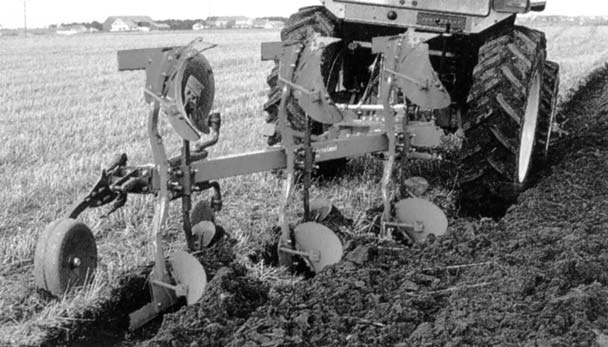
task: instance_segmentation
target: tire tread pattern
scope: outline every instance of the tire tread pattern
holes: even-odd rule
[[[280,34],[283,41],[292,40],[302,40],[316,33],[325,36],[336,36],[338,28],[338,21],[329,11],[322,6],[310,6],[302,9],[290,17],[285,27]],[[266,122],[270,124],[277,124],[278,120],[278,114],[282,91],[278,82],[279,66],[279,61],[275,61],[275,65],[267,79],[267,83],[270,88],[268,95],[268,101],[264,104],[264,109],[267,113]],[[291,127],[296,131],[303,132],[305,125],[305,117],[304,113],[294,98],[290,98],[287,105],[288,121]],[[277,128],[274,134],[268,138],[268,144],[271,146],[281,142],[281,137]]]
[[[532,84],[532,76],[543,71],[546,53],[546,39],[542,32],[519,26],[511,26],[491,37],[479,48],[478,63],[473,72],[473,82],[468,99],[468,111],[463,118],[466,139],[464,144],[463,153],[468,153],[467,157],[461,157],[464,175],[460,182],[470,187],[479,187],[474,189],[478,199],[480,190],[502,198],[512,198],[513,190],[501,188],[505,185],[515,188],[522,185],[516,184],[517,166],[521,128],[524,119],[529,91]]]

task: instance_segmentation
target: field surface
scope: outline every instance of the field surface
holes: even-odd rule
[[[232,237],[229,251],[223,244],[200,258],[215,282],[201,304],[166,317],[160,330],[124,337],[124,315],[143,298],[132,297],[145,290],[145,269],[152,257],[148,234],[153,213],[152,198],[132,198],[120,212],[104,218],[104,210],[86,212],[81,218],[95,232],[101,264],[94,283],[57,301],[36,290],[31,270],[36,237],[92,186],[104,165],[117,153],[127,152],[131,165],[151,162],[146,129],[147,106],[143,101],[144,72],[116,72],[116,50],[181,45],[196,37],[195,33],[170,33],[58,37],[0,38],[0,197],[0,341],[0,345],[92,344],[91,333],[102,322],[112,327],[94,339],[112,344],[207,345],[398,345],[444,345],[461,335],[460,344],[487,345],[517,345],[523,340],[535,345],[587,345],[607,338],[606,267],[605,243],[600,233],[607,224],[603,176],[608,148],[602,135],[606,129],[608,76],[600,71],[588,79],[588,75],[608,61],[608,27],[543,27],[548,39],[549,58],[561,64],[561,118],[569,135],[556,144],[555,171],[522,197],[520,202],[499,222],[454,219],[448,236],[440,242],[394,255],[388,246],[355,239],[348,247],[356,255],[310,281],[301,282],[275,270],[251,263],[252,256],[273,237],[270,231],[276,223],[280,182],[271,173],[223,180],[224,209],[217,219]],[[262,107],[266,96],[265,77],[272,66],[259,61],[260,42],[278,40],[278,31],[220,31],[203,33],[204,38],[221,46],[206,53],[216,73],[216,108],[223,116],[222,138],[210,155],[214,156],[265,148]],[[347,218],[335,222],[353,235],[369,225],[367,211],[379,205],[378,163],[369,160],[353,164],[353,174],[331,182],[320,182],[312,194],[330,198]],[[172,249],[183,248],[178,209],[173,210],[165,239]],[[164,124],[170,150],[177,154],[178,140]],[[478,264],[465,272],[446,267],[461,264]],[[296,206],[289,216],[297,220]],[[235,300],[218,300],[227,295]]]

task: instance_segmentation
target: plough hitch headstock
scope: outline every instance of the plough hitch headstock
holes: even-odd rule
[[[66,216],[66,218],[75,219],[84,211],[89,208],[96,208],[112,204],[110,211],[105,215],[108,216],[122,207],[126,204],[128,194],[147,194],[153,192],[153,172],[152,167],[148,166],[136,167],[127,167],[127,161],[128,159],[126,154],[119,154],[106,169],[102,170],[101,176],[91,190],[79,202],[72,206]]]

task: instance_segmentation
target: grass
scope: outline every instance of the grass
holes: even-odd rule
[[[90,287],[70,293],[60,300],[49,300],[36,291],[32,274],[35,241],[46,225],[66,212],[67,207],[85,193],[96,180],[101,168],[117,153],[128,153],[131,165],[152,162],[145,128],[148,108],[143,101],[144,72],[116,72],[116,50],[186,44],[200,34],[191,32],[146,34],[106,34],[66,37],[0,38],[0,142],[0,292],[0,344],[36,344],[43,340],[50,327],[59,327],[85,307],[92,307],[103,301],[121,273],[152,259],[148,237],[153,211],[153,199],[149,197],[133,197],[123,209],[108,218],[102,218],[103,210],[86,212],[81,219],[95,232],[101,263],[96,280]],[[212,149],[213,156],[265,148],[264,138],[259,134],[264,120],[262,109],[266,96],[265,78],[272,64],[259,61],[260,42],[278,40],[278,31],[219,31],[202,33],[207,41],[218,43],[220,47],[206,53],[214,68],[217,88],[215,107],[223,116],[222,136],[219,144]],[[277,222],[280,183],[272,174],[257,174],[223,180],[224,209],[218,217],[219,223],[240,241],[241,256],[269,238],[267,231]],[[588,73],[608,59],[608,43],[600,39],[608,34],[608,27],[543,27],[548,39],[549,58],[562,64],[562,95],[566,95]],[[357,220],[361,213],[380,202],[378,178],[374,165],[362,165],[359,173],[316,186],[312,196],[330,197],[346,216]],[[171,248],[183,248],[178,208],[172,207],[166,238]],[[179,141],[165,123],[164,130],[171,153],[177,153]],[[275,276],[264,269],[251,268],[262,276]],[[290,215],[294,221],[299,210],[298,206],[291,206]]]

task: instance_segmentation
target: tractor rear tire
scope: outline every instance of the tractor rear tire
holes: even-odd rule
[[[315,34],[325,37],[337,37],[340,29],[340,23],[337,18],[322,6],[309,6],[301,9],[290,17],[281,34],[282,41],[293,40],[305,40]],[[279,71],[279,61],[277,60],[274,67],[267,79],[267,83],[270,89],[264,108],[267,114],[266,123],[278,125],[279,113],[279,108],[282,92],[278,77]],[[291,97],[287,103],[287,114],[288,122],[292,129],[299,132],[305,132],[306,115],[295,98]],[[346,159],[338,159],[329,162],[319,163],[319,174],[330,177],[338,174],[346,163]],[[332,68],[332,64],[340,49],[334,49],[326,52],[321,70],[325,78],[329,79],[329,75]],[[268,145],[273,146],[281,142],[280,130],[275,126],[274,134],[268,137]],[[320,123],[312,121],[312,129],[313,135],[320,135],[324,130],[324,126]]]
[[[468,100],[468,111],[463,118],[463,128],[465,132],[465,139],[461,164],[465,173],[461,181],[463,205],[474,203],[476,213],[492,216],[499,216],[505,212],[505,208],[516,200],[517,196],[526,185],[535,158],[534,147],[538,145],[538,119],[541,115],[541,95],[543,87],[543,75],[546,53],[546,39],[542,32],[519,26],[514,26],[491,37],[479,49],[478,63],[473,72],[473,81]]]

